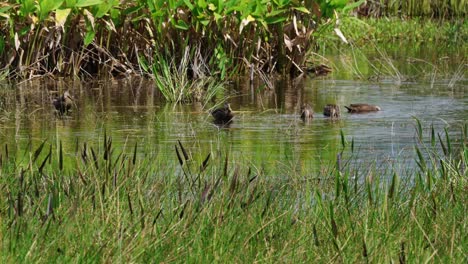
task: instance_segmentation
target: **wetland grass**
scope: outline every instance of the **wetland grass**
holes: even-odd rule
[[[348,142],[342,132],[341,139],[343,149],[336,161],[336,165],[328,166],[315,175],[304,176],[297,173],[293,167],[256,166],[233,152],[213,150],[209,153],[199,153],[180,141],[174,144],[174,154],[168,157],[150,153],[139,155],[145,149],[136,144],[118,149],[114,147],[112,137],[105,132],[100,145],[92,146],[86,143],[77,144],[76,155],[67,154],[60,140],[57,149],[44,140],[22,160],[13,158],[6,144],[1,153],[0,184],[1,244],[0,259],[4,262],[189,262],[312,262],[316,263],[343,262],[462,262],[466,259],[467,161],[467,124],[463,127],[458,141],[454,142],[447,132],[437,133],[430,127],[427,139],[421,123],[416,122],[415,158],[417,167],[402,175],[390,167],[382,171],[371,166],[366,169],[357,169],[353,164],[354,141]]]

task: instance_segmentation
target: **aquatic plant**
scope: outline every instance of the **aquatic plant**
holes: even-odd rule
[[[358,9],[358,13],[365,16],[370,16],[379,17],[384,15],[387,16],[421,16],[450,19],[456,17],[462,17],[466,15],[467,11],[466,0],[453,0],[449,1],[439,0],[410,0],[406,1],[396,0],[379,0],[377,1],[368,1]]]
[[[391,167],[381,170],[370,165],[366,170],[353,166],[354,147],[342,132],[341,137],[343,150],[336,160],[336,165],[330,166],[315,175],[300,175],[292,168],[269,168],[246,162],[235,153],[219,149],[203,154],[181,141],[175,142],[173,156],[161,156],[136,143],[119,149],[114,146],[112,136],[105,132],[99,145],[76,143],[74,154],[59,140],[53,144],[43,141],[20,159],[15,156],[8,145],[2,147],[0,158],[0,185],[4,191],[0,193],[0,234],[2,238],[0,260],[28,262],[68,261],[185,262],[231,261],[236,262],[275,261],[294,262],[367,261],[372,262],[445,261],[462,262],[466,257],[464,243],[466,231],[466,201],[468,149],[467,124],[463,126],[457,142],[446,131],[438,133],[431,127],[427,138],[422,122],[416,121],[416,135],[414,159],[418,167],[400,174]]]
[[[327,1],[310,2],[290,1],[219,1],[215,0],[203,1],[123,1],[81,0],[75,1],[49,0],[39,1],[24,0],[20,1],[7,1],[0,6],[0,30],[3,34],[0,40],[0,57],[11,77],[27,78],[39,74],[50,73],[64,75],[91,76],[97,74],[125,75],[142,73],[152,69],[152,65],[160,63],[159,59],[164,59],[168,64],[174,62],[177,67],[184,58],[186,48],[190,50],[190,69],[197,73],[194,43],[198,43],[201,49],[199,54],[210,70],[211,74],[216,74],[222,79],[232,70],[252,69],[265,72],[282,71],[300,71],[312,42],[310,36],[322,22],[324,18],[333,17],[333,11],[346,9],[347,0],[332,4]]]

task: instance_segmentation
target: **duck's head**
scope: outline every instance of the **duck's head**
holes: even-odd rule
[[[63,95],[63,97],[65,100],[69,99],[67,100],[72,100],[73,99],[71,95],[68,91],[65,91]]]
[[[232,110],[229,103],[226,102],[224,105],[225,110],[230,111],[228,112],[232,112]]]
[[[302,111],[303,111],[307,109],[310,109],[311,107],[309,104],[305,103],[303,105],[302,103],[301,110]]]

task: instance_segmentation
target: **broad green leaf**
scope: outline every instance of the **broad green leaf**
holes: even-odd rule
[[[272,17],[280,14],[284,14],[286,12],[284,11],[288,11],[285,9],[277,9],[279,10],[274,10],[266,15],[268,16],[266,17]]]
[[[200,20],[200,23],[204,25],[205,26],[207,26],[209,24],[210,20]]]
[[[294,7],[294,9],[307,14],[310,14],[310,12],[307,8],[303,7]]]
[[[0,36],[0,56],[3,55],[5,48],[5,43],[4,36]]]
[[[95,34],[94,30],[88,30],[85,36],[84,41],[84,45],[87,46],[91,43],[93,42],[95,35]]]
[[[79,7],[86,7],[91,6],[98,5],[104,2],[102,1],[104,0],[77,0],[76,5],[74,6]]]
[[[134,6],[127,8],[121,12],[123,13],[121,14],[127,15],[131,14],[135,12],[138,12],[141,8],[142,10],[143,6]]]
[[[348,0],[332,0],[331,2],[330,0],[330,5],[334,7],[336,8],[334,9],[341,9],[345,7],[348,2]]]
[[[104,2],[97,7],[97,11],[95,13],[94,11],[95,17],[100,18],[105,17],[103,16],[108,15],[111,13],[108,11],[117,7],[118,8],[120,3],[119,2],[118,0],[108,0]],[[95,6],[94,8],[96,8]]]
[[[77,0],[66,0],[65,3],[65,7],[69,8],[73,8],[77,6],[76,5]]]
[[[142,69],[146,72],[148,72],[148,64],[145,57],[140,55],[139,54],[137,58],[140,66],[141,68],[142,66]]]
[[[216,9],[213,11],[217,11],[219,13],[223,12],[224,6],[224,2],[226,1],[222,0],[213,0],[215,1],[211,1],[215,6]],[[230,4],[230,2],[226,3],[229,4]]]
[[[64,0],[42,0],[44,1],[39,1],[39,6],[40,10],[39,14],[39,18],[41,21],[47,18],[49,13],[57,9],[62,5],[63,1]]]
[[[274,24],[285,21],[286,19],[286,17],[268,17],[264,19],[267,24]]]
[[[223,18],[224,17],[219,14],[215,12],[213,14],[215,18],[216,22],[217,21]]]
[[[347,5],[343,8],[342,12],[345,12],[349,10],[353,10],[361,5],[365,2],[365,0],[361,0],[357,2],[353,2]]]
[[[10,17],[9,13],[11,12],[6,12],[12,8],[12,6],[5,6],[1,8],[0,9],[0,17],[3,17],[7,19]]]
[[[205,9],[207,6],[207,4],[205,0],[198,0],[197,3],[197,5],[203,9]]]
[[[177,24],[174,25],[175,27],[183,30],[187,30],[189,29],[189,25],[183,20],[179,20],[178,19]]]
[[[189,1],[191,0],[184,0],[184,2],[189,9],[189,10],[193,10],[194,8],[193,4]]]
[[[35,1],[33,0],[24,0],[26,1],[22,1],[20,9],[20,13],[25,17],[30,14],[34,12],[36,9]]]
[[[56,22],[56,26],[60,26],[63,27],[67,19],[69,14],[70,14],[71,9],[69,8],[65,9],[57,9],[56,11],[55,18]]]
[[[30,32],[31,30],[31,26],[26,26],[22,28],[21,28],[18,33],[19,33],[19,36],[23,36]]]

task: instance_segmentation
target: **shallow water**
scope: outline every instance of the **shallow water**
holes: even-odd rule
[[[63,142],[66,155],[71,159],[76,155],[77,142],[100,147],[104,132],[113,137],[113,145],[132,153],[134,144],[138,143],[141,152],[167,156],[176,160],[174,146],[179,139],[192,152],[201,154],[224,152],[229,148],[238,159],[254,166],[274,165],[294,167],[301,173],[310,173],[311,167],[319,170],[323,163],[333,164],[342,147],[340,132],[343,132],[348,143],[354,140],[356,162],[393,163],[402,168],[413,166],[416,118],[420,119],[426,128],[433,124],[437,132],[442,132],[445,127],[454,135],[459,135],[460,126],[468,120],[468,82],[464,75],[455,82],[450,79],[405,82],[392,80],[375,82],[333,79],[334,75],[322,78],[281,79],[275,82],[273,90],[258,84],[250,85],[248,80],[242,78],[225,88],[235,114],[235,119],[229,127],[221,128],[214,124],[208,110],[215,103],[183,105],[165,104],[151,81],[137,78],[123,80],[83,82],[60,80],[45,80],[25,82],[14,86],[2,84],[2,100],[0,106],[0,139],[18,159],[24,158],[25,150],[34,149],[45,139],[53,146],[57,146],[59,141]],[[69,90],[75,98],[74,110],[69,116],[62,118],[55,116],[51,102],[56,90]],[[383,111],[363,114],[347,114],[343,106],[352,103],[369,103],[379,105]],[[342,117],[336,121],[323,116],[323,107],[329,103],[341,105]],[[304,102],[311,104],[315,113],[313,121],[303,122],[298,115],[299,107]],[[424,134],[428,138],[429,130]]]

